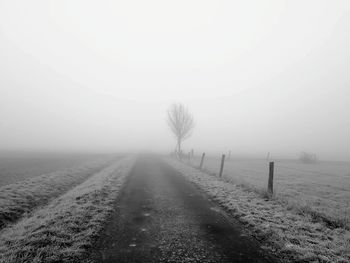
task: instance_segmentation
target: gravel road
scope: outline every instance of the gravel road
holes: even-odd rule
[[[124,190],[115,204],[115,210],[103,233],[98,240],[94,249],[92,259],[98,262],[126,262],[130,263],[137,262],[230,262],[276,262],[276,260],[262,251],[257,241],[245,234],[240,223],[231,218],[220,208],[211,201],[193,185],[185,180],[183,176],[156,157],[149,156],[139,158],[135,164]]]

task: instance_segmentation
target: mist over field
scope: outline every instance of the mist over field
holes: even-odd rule
[[[178,262],[237,263],[350,262],[350,0],[306,0],[151,0],[147,1],[89,0],[0,0],[0,263],[71,263],[84,262],[97,263]]]
[[[263,157],[270,151],[272,158],[298,158],[300,151],[316,153],[323,160],[350,160],[350,120],[348,114],[350,110],[350,49],[350,5],[347,1],[137,1],[0,1],[0,150],[115,152],[129,152],[147,151],[167,153],[174,149],[175,142],[166,124],[166,111],[173,102],[185,103],[193,115],[196,124],[193,134],[183,145],[184,150],[195,149],[196,153],[204,151],[216,154],[231,151],[233,155]]]

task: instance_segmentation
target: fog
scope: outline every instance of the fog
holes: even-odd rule
[[[48,1],[32,1],[0,0],[0,150],[60,151],[147,151],[168,153],[175,148],[175,141],[166,123],[166,109],[174,102],[184,103],[192,113],[196,124],[192,137],[185,141],[184,148],[215,153],[231,151],[237,155],[265,156],[268,151],[275,158],[296,158],[300,151],[315,152],[321,159],[350,160],[350,73],[350,1],[228,1],[181,0],[175,1],[154,0],[146,1]]]

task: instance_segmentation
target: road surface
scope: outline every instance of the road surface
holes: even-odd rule
[[[272,257],[267,255],[260,249],[259,245],[254,239],[243,234],[241,225],[227,215],[192,184],[187,181],[183,176],[156,157],[142,157],[137,160],[126,185],[115,205],[115,211],[102,234],[96,244],[92,258],[97,262],[116,262],[120,263],[149,262],[218,262],[222,263],[229,262],[277,262]]]

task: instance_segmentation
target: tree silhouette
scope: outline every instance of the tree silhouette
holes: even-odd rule
[[[180,103],[176,104],[174,104],[170,106],[167,112],[168,116],[168,124],[172,132],[176,139],[176,145],[175,152],[181,160],[182,151],[181,146],[181,145],[183,141],[191,136],[194,126],[194,122],[193,117],[192,115],[184,105]]]

